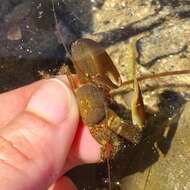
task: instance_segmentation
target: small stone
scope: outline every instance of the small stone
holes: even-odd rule
[[[7,39],[10,40],[14,41],[21,40],[22,36],[22,32],[20,27],[18,26],[13,26],[11,27],[10,27],[7,33]]]

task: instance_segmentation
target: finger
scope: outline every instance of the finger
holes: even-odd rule
[[[23,111],[23,110],[27,104],[31,96],[45,81],[46,80],[43,80],[36,82],[26,86],[13,90],[9,92],[4,93],[0,95],[0,107],[4,109],[0,109],[0,116],[1,114],[0,121],[0,128],[5,126],[9,122],[16,116]]]
[[[67,177],[66,176],[62,176],[55,184],[51,186],[48,190],[64,190],[62,189],[69,190],[77,190],[76,186],[75,186],[71,180]]]
[[[66,158],[72,144],[73,140],[78,124],[78,114],[77,105],[73,94],[69,88],[63,83],[57,80],[51,80],[45,82],[31,97],[24,111],[14,119],[5,127],[0,130],[0,183],[1,189],[17,190],[24,189],[41,189],[39,190],[47,189],[52,182],[60,176]]]
[[[25,86],[5,93],[0,94],[0,107],[4,109],[0,109],[0,116],[1,114],[0,121],[0,128],[3,127],[9,123],[12,119],[23,111],[32,95],[40,86],[44,84],[47,80],[41,80]],[[68,83],[66,76],[59,76],[59,79],[62,80],[69,86]]]
[[[92,136],[87,126],[83,126],[82,121],[80,124],[81,127],[78,128],[74,143],[73,144],[71,151],[72,151],[73,157],[79,157],[81,163],[94,163],[98,161],[99,161],[100,157],[100,146],[97,142]]]
[[[85,127],[81,121],[77,131],[72,147],[66,161],[63,171],[63,173],[65,173],[69,170],[78,165],[86,163],[94,163],[99,162],[101,157],[100,154],[101,146],[97,142],[92,136],[87,126],[86,125]]]

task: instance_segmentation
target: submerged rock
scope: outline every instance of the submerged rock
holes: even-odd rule
[[[190,19],[175,19],[155,29],[151,32],[151,34],[141,38],[138,43],[139,50],[140,54],[140,63],[146,66],[146,65],[149,66],[154,63],[159,59],[173,55],[178,54],[181,52],[186,50],[189,43],[190,37]]]
[[[189,155],[190,157],[190,149],[189,147],[190,141],[189,137],[190,133],[190,120],[189,116],[190,112],[190,102],[187,102],[183,107],[183,109],[181,109],[181,113],[176,124],[171,126],[172,128],[172,132],[168,133],[168,136],[173,137],[172,142],[167,141],[164,143],[171,143],[171,147],[169,151],[165,157],[160,151],[159,156],[159,160],[153,165],[149,167],[142,173],[137,173],[133,175],[126,177],[122,179],[122,189],[133,190],[133,189],[140,190],[161,190],[165,189],[170,190],[177,189],[189,189],[190,184],[188,179],[190,178],[189,170],[190,164]]]

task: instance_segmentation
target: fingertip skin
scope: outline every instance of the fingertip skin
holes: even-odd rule
[[[73,93],[71,90],[65,83],[58,79],[52,79],[43,84],[32,96],[26,108],[26,110],[32,112],[40,117],[45,119],[50,122],[57,125],[59,124],[69,116],[71,108],[73,107],[77,107],[77,104]]]

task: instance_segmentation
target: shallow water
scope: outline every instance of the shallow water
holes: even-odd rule
[[[146,1],[142,0],[121,0],[119,4],[117,0],[55,0],[55,10],[58,21],[57,25],[55,22],[53,9],[51,0],[44,1],[40,0],[1,0],[0,5],[0,87],[1,92],[13,89],[28,84],[41,78],[57,74],[63,64],[67,64],[72,67],[59,38],[56,36],[56,27],[60,29],[66,44],[69,49],[71,43],[79,38],[86,37],[96,40],[102,44],[106,49],[120,72],[123,80],[126,80],[128,52],[128,43],[130,38],[138,38],[137,45],[139,56],[137,68],[139,75],[149,74],[174,70],[190,69],[190,13],[190,2],[183,0],[168,1],[150,0]],[[190,108],[188,103],[190,96],[190,78],[188,75],[163,78],[158,80],[147,80],[141,84],[145,103],[148,114],[147,122],[149,127],[146,132],[146,137],[141,144],[135,147],[126,145],[111,164],[111,172],[113,185],[113,189],[142,190],[142,189],[151,190],[190,189],[189,179],[190,155],[190,143],[189,139],[190,131],[188,115]],[[76,168],[69,172],[69,174],[80,189],[90,190],[91,189],[105,189],[108,187],[107,182],[107,168],[106,164],[96,164],[94,165],[87,165]]]

